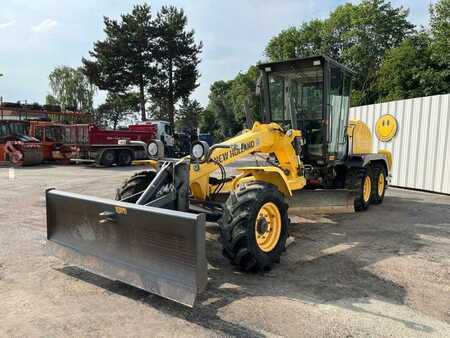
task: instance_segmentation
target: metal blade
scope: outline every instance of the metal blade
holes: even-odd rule
[[[327,214],[344,213],[352,213],[355,211],[354,206],[355,193],[351,191],[343,189],[323,189],[309,190],[306,189],[295,192],[289,202],[289,214],[301,216],[305,214],[319,214],[323,213]]]
[[[46,192],[47,208],[47,236],[52,253],[67,262],[81,267],[89,271],[113,280],[118,280],[161,296],[192,307],[197,294],[205,289],[207,281],[207,263],[205,253],[205,216],[159,208],[138,205],[54,190],[50,190]]]

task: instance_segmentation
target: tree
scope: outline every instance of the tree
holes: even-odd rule
[[[253,121],[261,120],[261,109],[259,99],[256,95],[256,84],[259,72],[256,66],[252,66],[245,72],[240,72],[233,80],[227,81],[217,81],[212,84],[210,91],[208,105],[201,116],[200,123],[200,128],[202,132],[208,132],[214,135],[215,139],[220,140],[234,135],[245,127],[247,112],[252,117]]]
[[[430,25],[430,31],[423,31],[403,41],[399,47],[394,48],[387,52],[383,63],[378,74],[378,87],[380,100],[390,100],[401,99],[447,93],[450,91],[450,43],[448,37],[450,34],[450,0],[442,0],[430,7],[431,20]]]
[[[120,94],[109,93],[106,99],[106,102],[100,105],[96,110],[94,116],[96,124],[102,126],[112,125],[113,129],[116,129],[119,123],[124,120],[127,116],[136,112],[139,111],[139,95],[136,93]]]
[[[259,97],[256,96],[256,83],[259,73],[259,72],[256,66],[251,66],[246,72],[242,73],[240,72],[231,82],[230,94],[234,118],[241,127],[246,123],[246,113],[248,112],[252,117],[254,121],[261,119]]]
[[[56,106],[60,106],[60,102],[53,96],[54,95],[48,94],[45,99],[46,105]]]
[[[194,89],[198,86],[197,81],[199,77],[199,73],[197,68],[200,61],[199,57],[202,47],[202,43],[196,44],[194,38],[194,31],[187,31],[187,18],[182,10],[172,6],[167,7],[163,5],[155,20],[155,26],[157,34],[155,50],[155,55],[157,72],[153,78],[153,82],[149,92],[154,102],[160,104],[160,108],[169,119],[169,121],[174,127],[175,117],[175,106],[178,101],[183,98],[188,98]]]
[[[93,111],[93,99],[96,89],[95,87],[84,74],[81,68],[77,68],[77,69],[65,66],[55,68],[50,74],[49,77],[50,87],[52,92],[53,93],[47,96],[46,101],[52,102],[51,104],[60,104],[62,109],[70,109],[89,112]]]
[[[231,93],[232,81],[216,81],[211,86],[209,97],[209,102],[206,110],[213,112],[218,128],[214,133],[214,138],[218,140],[230,137],[236,134],[242,127],[236,119],[234,113]]]
[[[153,53],[154,49],[155,31],[152,19],[150,6],[145,4],[134,6],[131,14],[121,15],[121,22],[105,17],[104,21],[106,38],[102,41],[95,42],[93,51],[89,52],[92,60],[82,59],[85,73],[100,89],[107,90],[114,94],[121,95],[132,92],[138,87],[141,116],[142,120],[146,119],[145,105],[147,101],[145,94],[156,71]]]
[[[449,40],[450,32],[450,0],[440,0],[434,5],[430,5],[430,20],[431,32],[433,40],[432,44],[433,50],[433,56],[440,62],[448,67],[450,64],[450,38]]]
[[[432,62],[429,36],[424,32],[406,40],[398,47],[387,52],[384,62],[378,73],[377,87],[381,101],[396,100],[428,95],[432,95],[439,91],[439,85],[436,80],[436,70]]]
[[[207,109],[203,109],[202,113],[200,114],[199,123],[199,128],[202,133],[209,133],[214,136],[217,136],[219,129],[219,125],[218,125],[215,113],[212,111]]]
[[[196,130],[199,126],[199,122],[203,109],[200,104],[197,100],[191,100],[187,98],[184,98],[177,112],[177,125],[180,129],[185,128],[191,131]]]
[[[394,8],[388,0],[364,0],[355,5],[349,3],[339,6],[324,21],[316,20],[303,24],[298,28],[289,29],[272,38],[266,48],[266,54],[272,60],[279,60],[287,56],[291,57],[310,56],[316,54],[326,54],[353,69],[356,73],[353,86],[355,90],[353,104],[367,104],[375,102],[379,97],[375,87],[377,73],[383,61],[386,52],[392,48],[398,47],[404,39],[412,34],[414,26],[407,19],[408,11],[402,7]]]
[[[266,55],[273,61],[290,59],[301,56],[308,56],[321,54],[324,44],[323,32],[325,24],[324,21],[316,19],[306,23],[303,23],[299,28],[295,27],[291,27],[281,32],[270,40],[265,50]]]

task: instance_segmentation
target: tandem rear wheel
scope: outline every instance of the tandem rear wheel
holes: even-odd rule
[[[355,211],[366,211],[370,204],[381,204],[383,201],[387,185],[387,175],[386,170],[382,164],[373,163],[375,164],[370,164],[362,168],[356,168],[351,170],[347,176],[346,187],[356,187],[356,193],[354,203]]]

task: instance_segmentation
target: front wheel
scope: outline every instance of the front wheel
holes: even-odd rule
[[[128,197],[128,202],[133,203],[137,201],[139,197],[137,194],[144,191],[152,181],[156,174],[155,172],[150,170],[151,171],[144,171],[136,173],[132,176],[124,181],[121,187],[117,191],[116,196],[116,200],[121,200]]]
[[[258,182],[254,182],[241,187],[238,191],[231,193],[225,205],[223,217],[219,223],[221,230],[221,240],[224,255],[242,271],[270,271],[274,262],[279,262],[281,254],[285,249],[289,222],[287,210],[288,206],[284,201],[284,197],[274,185]]]

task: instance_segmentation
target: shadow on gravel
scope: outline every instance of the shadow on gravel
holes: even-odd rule
[[[259,337],[261,333],[234,322],[223,320],[219,315],[220,309],[238,300],[254,297],[283,297],[315,304],[330,303],[350,310],[396,321],[419,332],[433,332],[431,327],[414,322],[391,316],[385,313],[371,312],[356,305],[372,299],[377,299],[394,304],[404,304],[407,296],[404,287],[382,277],[372,271],[373,264],[395,256],[413,255],[426,245],[420,238],[420,234],[442,235],[441,226],[448,223],[449,205],[428,203],[410,198],[387,197],[383,206],[372,206],[367,212],[348,215],[340,215],[303,218],[291,226],[290,235],[296,239],[272,271],[265,274],[244,274],[236,271],[221,254],[221,247],[217,240],[217,229],[207,228],[207,254],[210,267],[208,271],[209,279],[207,290],[199,296],[196,307],[191,309],[125,284],[112,281],[71,266],[60,269],[63,273],[96,285],[109,291],[144,303],[165,313],[222,333],[226,335]],[[444,229],[444,235],[450,234]]]

